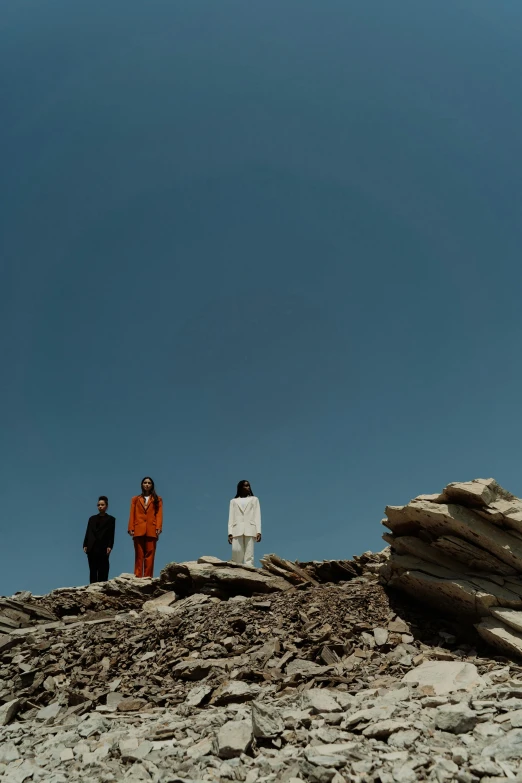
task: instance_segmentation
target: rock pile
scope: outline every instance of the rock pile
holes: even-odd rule
[[[404,591],[416,599],[446,612],[472,621],[480,635],[490,644],[511,655],[522,655],[522,501],[505,490],[493,479],[477,479],[449,484],[439,495],[420,495],[404,506],[388,506],[383,524],[392,532],[383,536],[391,547],[391,556],[380,574],[387,585]]]
[[[346,581],[369,572],[378,572],[381,566],[386,560],[388,555],[387,551],[378,553],[366,552],[359,556],[355,556],[352,560],[334,560],[306,562],[302,563],[298,561],[294,562],[286,560],[274,554],[266,555],[261,559],[263,568],[276,575],[282,576],[293,584],[298,585],[310,584],[315,585],[321,583]]]
[[[315,783],[408,783],[425,778],[471,783],[516,777],[521,771],[517,755],[520,741],[519,704],[522,709],[522,668],[486,656],[459,635],[458,630],[388,594],[379,583],[376,569],[384,556],[365,556],[358,560],[360,575],[339,584],[296,584],[268,593],[265,586],[248,596],[239,593],[224,600],[208,591],[179,596],[169,589],[182,572],[181,584],[188,588],[186,570],[168,566],[159,580],[137,580],[125,575],[103,585],[57,591],[41,599],[22,594],[22,602],[54,614],[6,635],[0,655],[0,780],[5,783],[90,781],[104,783],[121,780],[172,783],[179,781],[244,781],[248,783],[311,781]],[[201,570],[185,563],[193,585]],[[217,587],[212,571],[210,583],[202,583],[202,589]],[[221,574],[233,567],[212,565]],[[240,574],[238,586],[245,590],[244,576]]]
[[[24,594],[24,602],[51,605],[58,620],[17,629],[0,653],[0,779],[2,783],[150,781],[157,783],[192,781],[244,781],[248,783],[413,783],[422,780],[494,783],[522,776],[522,668],[484,656],[460,639],[455,629],[387,595],[373,568],[341,584],[309,585],[224,599],[198,592],[180,598],[156,584],[143,584],[140,607],[135,591],[141,590],[131,577],[120,577],[96,589],[97,599],[110,598],[111,609],[95,619],[92,607],[72,618],[71,605],[91,607],[93,587],[59,591],[39,600]],[[381,559],[376,556],[365,560],[372,567]]]
[[[518,651],[515,624],[522,613],[522,503],[490,480],[449,485],[440,496],[421,496],[404,507],[387,507],[390,549],[349,560],[301,563],[266,554],[262,569],[242,567],[210,557],[165,567],[157,579],[137,579],[130,574],[88,587],[59,589],[44,597],[23,593],[0,600],[0,783],[115,783],[119,781],[162,783],[242,781],[249,783],[414,783],[420,779],[443,783],[494,783],[522,780],[522,666],[491,653],[490,641],[511,652]]]

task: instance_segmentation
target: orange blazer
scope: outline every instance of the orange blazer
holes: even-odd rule
[[[162,497],[158,498],[159,504],[157,514],[155,511],[153,498],[151,496],[146,506],[143,496],[139,495],[131,498],[130,513],[128,527],[128,531],[136,536],[145,536],[153,538],[158,538],[156,531],[162,531]]]

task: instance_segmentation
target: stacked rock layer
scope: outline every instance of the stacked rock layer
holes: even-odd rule
[[[522,501],[504,489],[493,479],[476,479],[471,481],[451,483],[438,495],[419,495],[404,506],[388,506],[383,524],[391,531],[382,537],[391,545],[391,557],[381,572],[382,579],[388,586],[402,590],[418,600],[432,605],[445,612],[466,618],[474,623],[479,634],[490,644],[511,655],[522,655]]]

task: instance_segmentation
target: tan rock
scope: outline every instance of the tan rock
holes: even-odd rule
[[[404,591],[416,599],[426,602],[452,614],[460,614],[474,618],[489,615],[490,606],[498,605],[498,600],[492,595],[480,590],[470,582],[465,579],[460,579],[455,575],[434,576],[426,571],[428,565],[422,561],[407,560],[400,558],[394,558],[397,570],[393,573],[388,582],[390,586]]]
[[[142,609],[145,611],[153,612],[161,608],[170,607],[176,600],[176,595],[173,591],[168,591],[157,598],[147,601],[143,605]]]
[[[522,611],[517,611],[512,609],[501,607],[496,608],[492,608],[491,611],[492,616],[496,618],[516,631],[522,632]]]
[[[434,536],[456,535],[490,552],[496,557],[514,568],[518,572],[522,571],[522,541],[508,532],[500,529],[492,523],[487,521],[472,510],[453,504],[439,504],[426,501],[413,501],[406,506],[387,506],[386,511],[388,520],[386,524],[397,535],[408,534],[409,529],[417,533],[422,529]],[[403,528],[406,532],[402,533]]]
[[[497,617],[486,617],[474,626],[482,638],[490,644],[504,651],[510,655],[522,656],[522,633],[512,628],[505,624]]]
[[[0,706],[0,726],[8,725],[18,712],[21,706],[21,701],[18,699],[14,699],[10,701],[5,703]]]
[[[377,627],[373,629],[373,633],[375,641],[375,643],[379,646],[386,644],[388,640],[389,632],[387,629]]]
[[[455,536],[444,536],[435,540],[430,547],[442,551],[444,555],[449,556],[457,561],[461,561],[471,570],[488,572],[493,574],[508,575],[512,575],[516,573],[515,569],[485,550]]]
[[[491,479],[477,479],[466,482],[456,482],[448,484],[443,491],[443,495],[453,502],[468,506],[486,506],[493,502],[497,499],[497,489],[499,486],[495,480]]]
[[[121,712],[139,711],[145,707],[146,703],[145,699],[137,698],[123,698],[117,705],[117,710]]]
[[[220,566],[214,562],[209,563],[205,557],[205,562],[190,561],[185,563],[169,563],[162,571],[160,575],[160,582],[166,586],[173,585],[177,590],[178,583],[184,590],[188,587],[196,592],[203,587],[208,588],[213,586],[228,595],[251,595],[255,593],[267,593],[287,590],[292,588],[291,583],[280,577],[271,575],[258,569],[248,569],[230,565]]]
[[[447,661],[427,661],[404,675],[401,682],[416,684],[420,687],[429,687],[433,689],[435,695],[443,695],[460,690],[471,690],[481,684],[482,680],[475,665],[467,662]]]

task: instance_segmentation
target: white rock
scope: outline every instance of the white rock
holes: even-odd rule
[[[460,690],[470,690],[481,684],[482,680],[475,665],[467,662],[449,661],[427,661],[404,675],[401,682],[415,683],[420,687],[431,686],[437,696]]]
[[[112,709],[115,710],[124,697],[121,693],[111,691],[107,694],[106,699],[106,706]]]
[[[175,592],[169,591],[154,599],[149,600],[145,602],[142,607],[142,611],[147,612],[172,613],[170,610],[170,606],[176,601],[176,597]],[[164,612],[165,608],[167,608],[168,612]]]
[[[520,759],[522,756],[522,730],[518,729],[513,729],[504,734],[504,736],[495,741],[490,745],[486,746],[482,751],[482,755],[488,757],[492,757],[497,760]]]
[[[460,734],[467,733],[473,730],[477,722],[477,714],[463,703],[443,705],[437,708],[434,722],[436,727],[441,730],[456,734]]]
[[[305,749],[305,756],[308,762],[319,767],[329,767],[338,768],[344,766],[346,762],[344,758],[337,756],[332,756],[316,753],[318,746],[315,746],[310,748]]]
[[[145,740],[138,744],[138,747],[134,749],[129,749],[126,751],[125,758],[133,760],[141,760],[145,758],[150,753],[153,748],[152,742]]]
[[[252,719],[253,733],[256,738],[272,738],[277,736],[283,732],[285,727],[283,720],[278,710],[274,706],[259,702],[254,701],[252,704]]]
[[[128,752],[134,751],[138,748],[139,742],[138,737],[132,736],[121,740],[119,743],[119,748],[122,758],[126,758]]]
[[[393,767],[392,772],[393,780],[397,783],[416,783],[418,776],[416,771],[413,767],[412,762],[405,762],[407,763],[397,765]]]
[[[492,607],[490,611],[492,615],[515,630],[522,632],[522,612],[508,608]]]
[[[480,723],[475,726],[473,733],[475,736],[481,739],[485,739],[493,737],[503,737],[505,734],[505,732],[498,723],[495,723],[491,721],[486,721],[488,722]]]
[[[54,702],[39,710],[36,715],[36,719],[40,721],[47,722],[53,722],[63,708],[58,702]]]
[[[0,726],[4,726],[10,723],[10,722],[18,712],[22,703],[19,699],[15,699],[0,705]]]
[[[20,755],[18,749],[15,744],[11,741],[7,742],[3,741],[5,742],[0,743],[0,764],[7,764],[20,758]]]
[[[412,747],[421,734],[418,730],[410,729],[405,730],[400,730],[390,736],[388,742],[389,746],[400,748],[408,748]]]
[[[356,702],[354,696],[345,692],[341,691],[333,691],[332,694],[336,700],[344,710],[348,709],[354,706]]]
[[[341,711],[341,707],[332,694],[326,689],[313,688],[304,692],[302,700],[302,705],[304,709],[311,708],[313,713],[333,713]]]
[[[503,772],[501,767],[490,759],[486,759],[473,763],[470,767],[470,771],[474,774],[482,778],[487,775],[492,776],[498,775],[502,776]]]
[[[332,667],[326,666],[322,666],[306,659],[296,659],[287,664],[286,669],[287,676],[303,675],[309,677],[326,673]]]
[[[345,722],[347,729],[361,723],[367,723],[390,719],[396,711],[396,706],[378,706],[357,711],[349,715],[345,718]]]
[[[226,682],[215,691],[211,700],[213,704],[219,705],[223,705],[235,702],[244,702],[253,700],[259,693],[260,689],[258,685],[246,683],[240,680],[233,680]]]
[[[363,736],[381,739],[385,739],[395,732],[402,730],[407,730],[409,727],[408,723],[404,721],[394,720],[389,719],[387,720],[379,721],[371,724],[362,731]]]
[[[185,704],[189,706],[194,707],[199,706],[212,691],[212,687],[207,685],[202,685],[191,689],[185,700]]]
[[[378,627],[373,629],[373,633],[375,640],[376,644],[379,646],[386,644],[389,634],[388,630],[383,628]]]
[[[6,776],[3,776],[7,783],[24,783],[34,777],[35,772],[42,769],[25,759],[19,766],[14,767],[11,764]]]
[[[81,723],[78,729],[79,735],[84,738],[87,738],[97,733],[101,733],[106,727],[106,722],[102,716],[96,713],[91,713],[85,721]]]
[[[188,748],[187,752],[187,756],[196,760],[205,756],[209,755],[212,751],[213,747],[213,743],[211,738],[205,737],[195,744]]]
[[[214,556],[200,556],[197,561],[198,564],[207,564],[211,565],[222,564],[228,562]]]
[[[522,656],[522,633],[505,624],[504,621],[496,617],[484,617],[475,627],[482,638],[491,645],[504,651],[509,655],[514,655],[518,657]]]
[[[453,762],[460,766],[468,762],[469,757],[469,753],[465,748],[459,747],[455,747],[451,749],[451,756]]]
[[[252,724],[251,720],[243,720],[241,721],[229,721],[222,726],[219,731],[217,737],[218,757],[225,759],[237,757],[248,750],[252,741]]]

